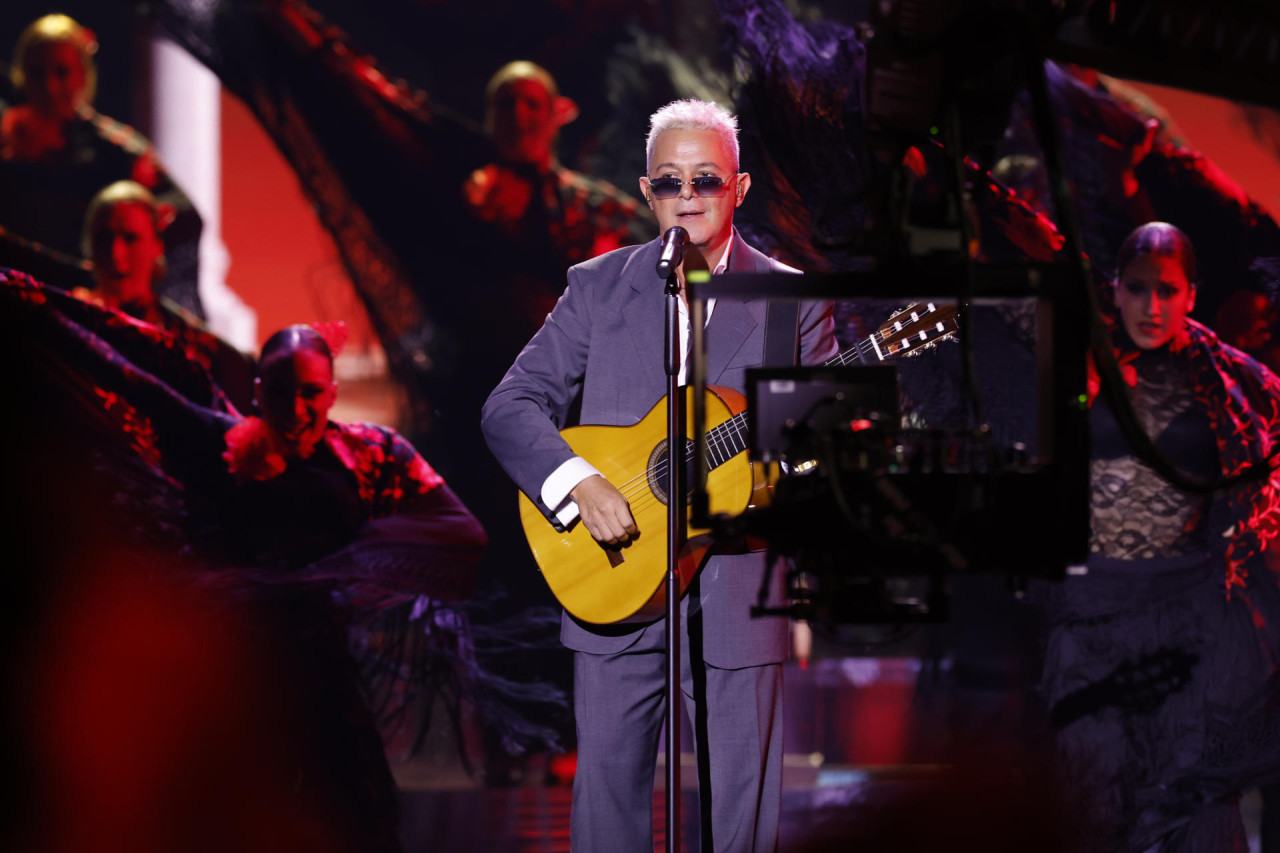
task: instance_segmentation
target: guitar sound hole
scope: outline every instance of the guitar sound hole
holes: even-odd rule
[[[649,488],[662,505],[668,505],[668,492],[667,488],[668,466],[667,442],[664,438],[651,452],[647,466],[647,477]],[[692,441],[686,438],[685,443],[686,455],[684,477],[683,483],[686,489],[686,501],[691,494],[691,488],[693,480],[694,464],[692,456]]]

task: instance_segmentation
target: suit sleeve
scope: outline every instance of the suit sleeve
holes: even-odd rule
[[[834,312],[834,303],[830,301],[807,301],[801,303],[798,322],[799,350],[799,364],[806,366],[821,365],[837,355],[839,348],[835,335]],[[786,272],[798,274],[802,272],[778,261],[761,256],[768,263],[768,269],[774,272]]]
[[[524,493],[546,512],[538,495],[547,476],[574,454],[557,431],[565,424],[571,407],[581,389],[591,340],[592,287],[578,268],[569,269],[568,286],[543,325],[526,346],[486,402],[482,410],[481,424],[486,443],[499,462]]]
[[[834,332],[835,328],[833,312],[834,306],[830,301],[802,303],[799,321],[800,349],[800,363],[807,366],[824,364],[837,354],[838,348]]]

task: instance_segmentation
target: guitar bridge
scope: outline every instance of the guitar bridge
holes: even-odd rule
[[[605,549],[611,567],[615,568],[622,564],[626,559],[620,548],[610,548],[606,547]]]

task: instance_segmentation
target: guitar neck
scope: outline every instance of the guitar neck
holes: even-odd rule
[[[874,364],[889,357],[881,351],[876,340],[878,333],[874,333],[851,347],[839,353],[822,366],[846,366],[852,364]]]
[[[923,305],[913,304],[894,315],[875,332],[825,362],[823,366],[844,366],[854,364],[876,364],[895,357],[913,355],[954,334],[956,327],[956,309],[948,306],[939,307],[932,303]],[[747,411],[742,411],[707,432],[708,453],[707,458],[709,469],[715,468],[747,449]],[[693,449],[691,441],[686,450],[686,462],[692,460]]]

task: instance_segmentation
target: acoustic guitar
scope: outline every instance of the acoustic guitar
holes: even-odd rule
[[[519,494],[521,522],[535,560],[557,600],[572,616],[592,624],[653,621],[664,613],[667,541],[667,418],[665,396],[637,423],[630,426],[574,426],[560,432],[573,451],[591,464],[627,498],[640,535],[622,548],[598,543],[578,519],[560,531],[524,493]],[[752,462],[747,453],[747,415],[744,396],[730,388],[707,388],[706,424],[708,477],[707,487],[711,512],[735,515],[764,501],[768,489],[762,465]],[[826,366],[878,363],[894,357],[916,354],[956,334],[957,308],[931,304],[910,306],[895,314],[872,334],[827,362]],[[678,569],[682,596],[713,546],[707,530],[685,527]],[[687,466],[692,462],[693,444],[687,437],[682,455]],[[692,406],[689,400],[686,434],[692,434]]]

